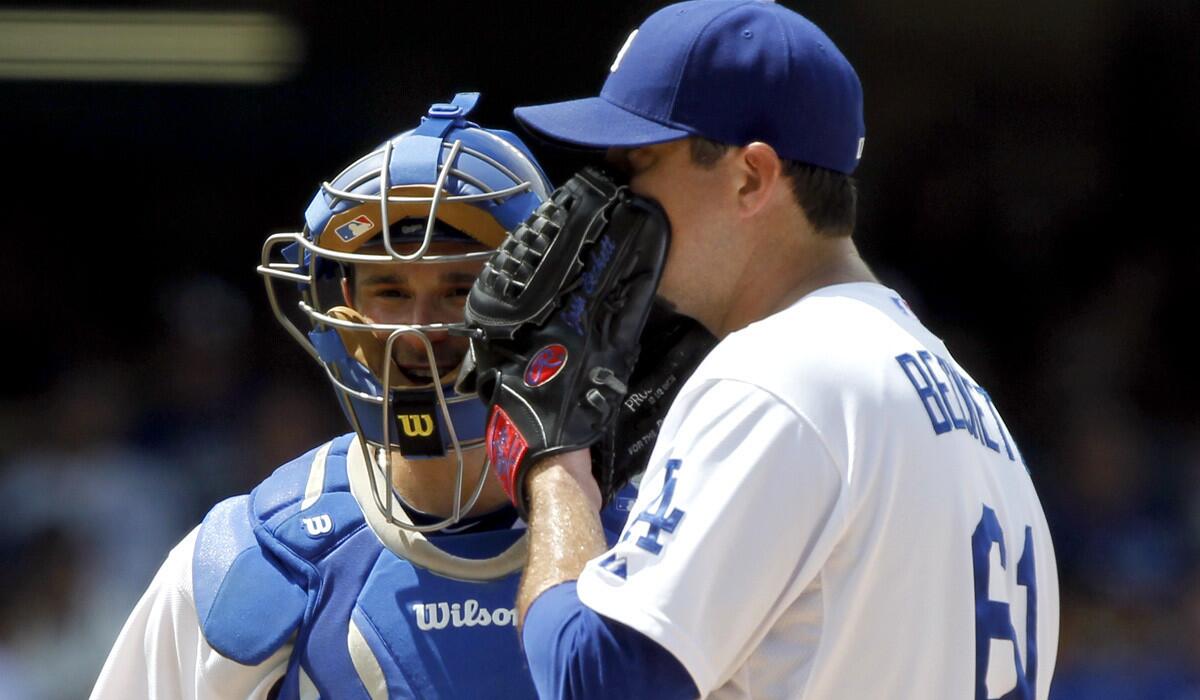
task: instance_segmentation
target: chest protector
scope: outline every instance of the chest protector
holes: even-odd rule
[[[416,567],[381,544],[350,489],[346,466],[353,435],[345,435],[281,467],[250,494],[223,501],[208,514],[197,537],[192,581],[203,636],[218,653],[245,665],[259,664],[288,642],[294,645],[288,668],[277,693],[280,699],[310,698],[315,691],[321,698],[354,699],[476,697],[536,697],[516,631],[515,599],[520,570],[486,581],[457,580]],[[524,528],[436,535],[429,542],[457,557],[483,560],[507,553],[525,532]],[[605,518],[606,527],[624,518],[610,513]]]

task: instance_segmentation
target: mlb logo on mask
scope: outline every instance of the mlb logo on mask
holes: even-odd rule
[[[374,225],[371,219],[365,215],[360,215],[335,229],[336,235],[343,241],[348,242],[372,229]]]

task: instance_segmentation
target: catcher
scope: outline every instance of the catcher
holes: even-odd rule
[[[251,492],[222,502],[173,550],[126,623],[96,683],[92,698],[222,699],[533,697],[534,689],[517,640],[513,599],[527,550],[524,525],[483,457],[484,409],[475,398],[452,389],[469,342],[447,332],[460,324],[468,290],[495,246],[551,193],[539,166],[516,135],[467,121],[479,95],[463,92],[450,103],[432,105],[417,126],[389,139],[320,187],[305,213],[305,230],[268,237],[260,268],[275,316],[326,373],[352,430],[286,463]],[[628,484],[603,515],[612,536],[622,527],[635,491]],[[646,411],[624,410],[631,424],[642,420]]]

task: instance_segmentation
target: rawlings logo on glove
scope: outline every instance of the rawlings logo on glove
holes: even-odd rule
[[[560,344],[555,343],[545,347],[536,353],[527,366],[524,377],[525,385],[530,388],[541,386],[556,377],[567,361],[568,353],[566,347]]]

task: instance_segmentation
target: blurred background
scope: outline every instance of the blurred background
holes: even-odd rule
[[[467,89],[484,92],[474,120],[515,130],[512,106],[595,94],[626,35],[660,2],[493,3],[207,2],[0,4],[0,146],[7,232],[0,262],[6,364],[0,396],[0,697],[53,700],[85,697],[123,621],[170,547],[219,499],[251,488],[279,464],[345,429],[321,374],[272,319],[254,269],[267,233],[297,228],[316,186],[389,134],[412,126],[428,104]],[[1187,231],[1199,184],[1192,168],[1200,146],[1200,5],[1194,0],[1052,0],[1048,2],[811,0],[786,2],[824,27],[858,69],[865,88],[868,142],[861,167],[860,247],[885,283],[898,289],[997,402],[1023,451],[1048,510],[1062,577],[1063,620],[1054,698],[1200,699],[1200,373],[1192,356],[1200,286],[1200,243]],[[580,159],[528,139],[556,183],[568,177]]]

